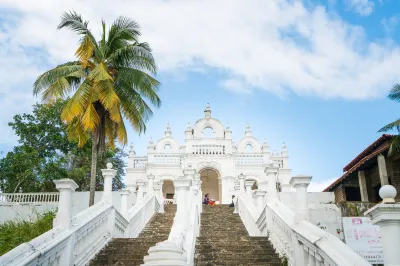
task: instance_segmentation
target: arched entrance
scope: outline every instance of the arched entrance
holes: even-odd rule
[[[174,199],[175,190],[174,185],[172,181],[173,180],[164,180],[163,183],[162,188],[162,192],[165,199]]]
[[[216,170],[207,168],[200,171],[200,177],[202,184],[201,184],[203,199],[204,195],[208,193],[210,197],[221,203],[221,197],[222,195],[220,179],[219,173]]]

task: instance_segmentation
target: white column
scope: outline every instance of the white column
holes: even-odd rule
[[[148,185],[147,188],[148,188],[147,192],[150,194],[154,192],[154,187],[153,189],[154,184],[154,180],[155,176],[153,175],[148,175],[147,177],[148,181]]]
[[[381,186],[388,185],[389,185],[387,171],[385,157],[381,154],[377,156],[378,167],[379,173],[380,178]]]
[[[104,178],[104,190],[103,194],[102,201],[106,201],[112,204],[112,181],[115,176],[117,172],[116,170],[112,169],[112,165],[113,166],[111,163],[107,163],[107,169],[102,169],[102,174]]]
[[[400,204],[382,203],[375,206],[363,214],[371,217],[372,223],[380,226],[380,229],[383,249],[384,261],[385,266],[400,266],[400,254],[399,250],[400,244]],[[396,197],[397,193],[396,189],[390,185],[386,185],[381,188],[379,192],[380,196],[384,199],[384,202],[394,202],[394,198]]]
[[[138,202],[142,200],[144,196],[144,189],[146,182],[143,180],[137,180],[138,190],[137,194],[137,198],[136,202]]]
[[[296,218],[298,221],[302,220],[306,220],[309,218],[308,203],[308,195],[307,188],[312,178],[311,176],[302,176],[298,175],[300,176],[293,176],[291,180],[290,181],[291,186],[296,189]]]
[[[276,198],[278,194],[276,188],[277,177],[278,171],[278,167],[277,167],[273,165],[266,167],[266,169],[264,171],[267,177],[268,183],[268,191],[267,189],[268,196],[268,200],[272,200]]]
[[[128,212],[129,208],[128,203],[128,197],[130,194],[131,193],[130,190],[126,189],[123,189],[119,190],[121,197],[121,214],[126,218],[128,218]]]
[[[160,182],[154,182],[153,187],[154,193],[156,197],[162,198],[163,196],[161,190],[161,186]]]
[[[78,187],[78,186],[73,180],[69,179],[60,179],[53,181],[57,189],[60,193],[58,206],[58,210],[55,218],[53,222],[53,228],[60,225],[64,228],[70,228],[71,224],[72,212],[72,196],[75,191]]]
[[[245,185],[246,189],[245,188],[246,193],[246,197],[249,199],[253,198],[252,197],[252,187],[255,181],[253,180],[248,180],[250,181],[245,181]]]
[[[242,194],[245,193],[245,189],[244,182],[245,176],[242,174],[240,174],[239,177],[240,193]]]

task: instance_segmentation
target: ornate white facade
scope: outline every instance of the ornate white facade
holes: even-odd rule
[[[185,142],[182,146],[173,136],[169,125],[167,125],[164,137],[155,143],[151,139],[147,148],[147,156],[137,156],[131,144],[126,180],[127,188],[135,192],[138,180],[153,184],[155,182],[172,185],[172,181],[185,175],[184,169],[193,168],[193,174],[201,175],[203,194],[208,193],[218,201],[227,204],[231,202],[231,197],[235,191],[234,187],[239,181],[239,175],[244,176],[245,180],[254,180],[257,187],[267,187],[267,177],[264,172],[266,165],[272,162],[279,167],[278,182],[282,191],[290,188],[291,169],[288,168],[288,153],[284,143],[282,149],[281,153],[271,153],[267,142],[261,143],[253,136],[250,128],[247,124],[244,136],[237,143],[233,139],[229,125],[223,125],[218,119],[211,117],[211,108],[207,104],[204,114],[204,118],[199,119],[192,128],[189,122],[185,131]],[[211,131],[213,136],[207,135],[206,131]]]

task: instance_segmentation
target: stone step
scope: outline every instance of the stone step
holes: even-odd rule
[[[216,261],[212,260],[214,261],[206,261],[196,262],[195,265],[198,266],[282,266],[282,264],[281,262],[275,263],[277,262],[267,262],[259,263],[250,261],[246,261],[238,262],[236,260],[234,261]]]

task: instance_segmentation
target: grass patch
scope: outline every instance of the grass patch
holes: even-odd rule
[[[52,229],[53,221],[55,217],[55,212],[46,212],[38,215],[36,220],[32,222],[28,221],[24,221],[18,220],[5,222],[4,224],[0,224],[0,256],[1,256],[24,242],[28,242],[40,235]]]

